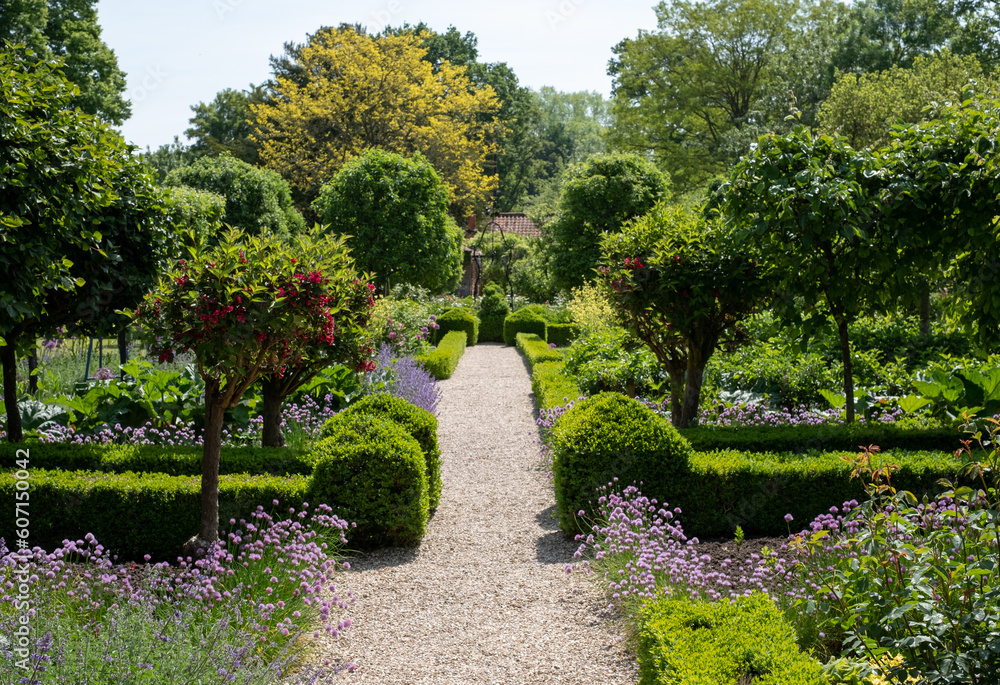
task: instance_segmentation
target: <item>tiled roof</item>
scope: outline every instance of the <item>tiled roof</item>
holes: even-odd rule
[[[535,238],[541,236],[541,230],[523,213],[499,213],[492,218],[488,225],[490,230],[501,230],[505,233],[512,233],[527,237]]]

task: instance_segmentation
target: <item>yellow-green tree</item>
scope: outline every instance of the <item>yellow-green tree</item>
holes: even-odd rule
[[[302,200],[315,200],[321,186],[335,175],[344,163],[372,147],[407,155],[420,151],[432,164],[447,184],[453,212],[463,215],[496,187],[496,176],[484,174],[484,164],[494,149],[495,128],[502,123],[490,120],[500,105],[491,87],[475,87],[462,68],[443,61],[437,68],[422,58],[427,53],[420,36],[408,33],[371,37],[347,28],[322,29],[296,52],[295,78],[276,75],[273,102],[251,106],[255,116],[254,137],[260,144],[263,163],[285,177]]]
[[[917,55],[910,69],[896,66],[884,71],[857,74],[839,72],[829,97],[820,108],[819,126],[827,132],[837,132],[846,137],[850,145],[856,149],[875,145],[887,141],[891,126],[896,123],[916,123],[924,119],[923,110],[934,102],[961,101],[962,90],[973,80],[980,79],[983,73],[975,56],[960,56],[945,51],[931,56]]]

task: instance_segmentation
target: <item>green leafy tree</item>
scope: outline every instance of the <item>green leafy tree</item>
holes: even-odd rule
[[[159,190],[140,161],[134,157],[122,137],[92,116],[73,108],[74,86],[64,77],[56,63],[44,61],[29,50],[9,44],[0,54],[0,159],[0,303],[0,356],[3,366],[7,437],[14,442],[23,439],[17,402],[16,354],[34,345],[36,338],[63,325],[80,332],[111,332],[125,323],[115,311],[135,305],[153,280],[166,240]]]
[[[447,187],[426,158],[416,152],[411,158],[374,148],[347,163],[321,191],[312,208],[333,233],[348,236],[348,244],[360,269],[374,274],[377,283],[385,289],[394,283],[409,283],[425,287],[437,293],[455,289],[461,276],[461,233],[447,215],[448,199]]]
[[[958,99],[971,80],[981,79],[982,73],[979,63],[974,56],[959,57],[946,51],[932,56],[916,55],[910,68],[894,66],[885,71],[870,73],[839,73],[828,99],[822,104],[819,116],[819,124],[825,131],[835,131],[845,136],[853,148],[866,147],[886,142],[891,125],[897,123],[914,123],[923,119],[925,109],[935,102]]]
[[[746,249],[758,253],[760,261],[776,274],[777,296],[771,305],[784,323],[810,337],[832,319],[838,331],[844,371],[844,390],[848,422],[853,422],[855,411],[851,348],[848,328],[860,316],[890,309],[898,293],[893,279],[908,273],[901,268],[900,251],[911,239],[905,224],[888,222],[883,209],[883,196],[887,183],[879,159],[870,152],[853,150],[842,136],[817,135],[800,126],[786,135],[762,137],[757,147],[737,165],[725,190],[725,209],[734,225],[743,232]]]
[[[202,157],[190,165],[176,169],[168,175],[164,184],[171,187],[183,186],[210,191],[223,196],[226,200],[226,211],[222,221],[232,226],[241,228],[252,234],[268,232],[280,235],[299,232],[305,228],[304,220],[293,205],[288,183],[275,172],[250,165],[227,154],[214,157]]]
[[[281,428],[281,408],[286,398],[311,380],[324,369],[335,364],[347,366],[360,374],[374,370],[372,336],[368,329],[374,308],[373,287],[367,275],[356,272],[344,238],[335,236],[320,237],[317,229],[313,233],[295,236],[288,252],[300,256],[293,259],[303,276],[298,281],[323,279],[328,274],[336,274],[335,280],[327,280],[326,306],[332,318],[333,327],[308,330],[312,337],[301,342],[299,353],[288,360],[281,370],[262,375],[262,446],[279,447],[285,443]],[[288,297],[298,297],[299,289],[285,292]]]
[[[190,259],[177,262],[161,276],[160,282],[146,297],[133,315],[141,324],[151,351],[166,363],[181,351],[194,354],[198,371],[204,381],[205,420],[201,488],[201,517],[199,533],[185,546],[188,553],[218,540],[219,515],[218,508],[219,463],[224,410],[236,406],[247,389],[265,375],[281,374],[298,360],[311,358],[318,340],[336,346],[342,289],[354,280],[355,273],[338,271],[324,273],[314,270],[312,264],[300,262],[297,247],[265,234],[251,236],[232,229],[212,248],[191,251]],[[318,231],[311,239],[319,241]]]
[[[779,55],[787,51],[801,22],[799,0],[677,0],[657,4],[658,32],[640,31],[636,38],[623,40],[614,49],[607,73],[613,78],[611,145],[621,150],[653,155],[658,165],[668,171],[677,187],[686,190],[699,186],[736,158],[723,154],[727,139],[734,131],[754,122],[763,95],[773,93],[772,85],[778,77]]]
[[[573,288],[594,277],[600,258],[600,243],[602,232],[619,232],[623,224],[648,212],[659,202],[669,197],[669,179],[651,163],[636,155],[607,154],[595,156],[567,170],[560,200],[558,217],[546,227],[553,240],[550,267],[555,285],[561,289]]]
[[[189,121],[191,126],[184,134],[193,141],[189,150],[196,156],[204,155],[215,156],[227,153],[240,160],[253,165],[259,163],[259,144],[252,139],[252,122],[254,118],[250,105],[267,103],[266,87],[251,84],[248,90],[241,91],[227,88],[219,92],[210,103],[201,102],[191,107],[194,114]]]
[[[705,366],[722,343],[743,341],[746,337],[740,325],[764,300],[766,293],[763,271],[726,226],[718,222],[708,223],[701,214],[676,206],[659,205],[650,213],[624,226],[620,233],[608,233],[602,242],[603,261],[600,272],[606,293],[631,332],[651,349],[671,378],[672,420],[677,427],[687,427],[697,418]]]
[[[139,155],[149,168],[155,177],[158,183],[163,184],[170,173],[175,170],[189,165],[195,161],[196,155],[186,146],[180,142],[179,137],[175,136],[172,143],[166,145],[162,145],[154,151],[147,146],[146,150]]]
[[[174,232],[181,240],[172,247],[170,254],[171,259],[179,259],[185,256],[185,248],[215,241],[222,230],[226,201],[224,197],[216,193],[182,186],[165,188],[164,203],[166,217]]]
[[[79,88],[79,92],[72,95],[72,104],[106,122],[121,125],[131,114],[129,102],[123,97],[126,86],[126,75],[120,69],[114,52],[102,41],[95,0],[12,0],[4,3],[0,16],[0,41],[6,40],[16,43],[25,43],[39,56],[46,59],[56,58],[63,61],[62,74]]]

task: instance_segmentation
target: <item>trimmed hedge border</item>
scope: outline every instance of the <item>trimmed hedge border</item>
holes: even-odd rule
[[[518,333],[516,337],[516,346],[519,352],[527,358],[530,367],[534,367],[537,363],[545,361],[561,361],[563,357],[562,353],[550,348],[547,343],[535,334],[527,333]]]
[[[863,446],[877,445],[882,449],[931,450],[953,451],[961,447],[962,433],[957,430],[944,428],[934,429],[900,429],[890,425],[855,425],[713,427],[701,427],[681,429],[681,433],[697,451],[707,451],[719,449],[734,449],[746,452],[787,452],[802,453],[814,451],[856,450]]]
[[[32,442],[16,444],[0,442],[0,471],[14,469],[17,451],[29,449],[32,468],[73,471],[93,471],[111,473],[152,472],[175,476],[201,475],[203,450],[200,446],[185,447],[129,444],[83,445]],[[309,475],[313,470],[305,451],[290,448],[222,447],[220,461],[220,475],[248,474],[253,475]]]
[[[647,604],[641,610],[638,640],[639,685],[671,685],[683,683],[717,684],[742,682],[750,674],[754,685],[824,685],[828,682],[818,661],[799,650],[794,629],[767,596],[760,592],[731,600],[727,598],[719,602],[693,601],[681,598],[661,598]]]
[[[546,339],[548,343],[554,343],[560,347],[570,345],[575,339],[579,337],[581,330],[579,325],[572,323],[564,324],[548,323],[546,331]]]
[[[537,334],[544,342],[546,339],[547,324],[543,317],[527,309],[522,309],[509,314],[504,321],[503,336],[504,343],[508,346],[514,346],[516,342],[516,335],[523,332]]]
[[[830,452],[808,455],[788,453],[752,453],[733,450],[694,452],[690,458],[690,474],[672,486],[657,492],[643,490],[643,495],[682,509],[680,520],[687,536],[712,537],[731,537],[738,525],[749,535],[783,536],[803,529],[816,517],[851,500],[862,501],[865,496],[861,480],[850,478],[852,467],[844,458],[856,455],[858,451]],[[951,453],[890,450],[877,455],[876,462],[898,464],[901,469],[893,473],[891,483],[897,490],[910,490],[919,500],[924,494],[934,496],[943,490],[936,482],[942,478],[955,479],[962,464]],[[794,521],[790,526],[784,521],[785,514],[792,514]]]
[[[435,330],[433,337],[435,344],[439,344],[447,333],[453,331],[463,331],[466,335],[466,344],[471,347],[478,343],[480,321],[477,317],[468,311],[460,308],[450,308],[435,319],[439,327]]]
[[[551,409],[565,405],[569,402],[579,400],[582,394],[573,377],[565,372],[565,362],[548,361],[539,363],[533,367],[531,380],[532,388],[539,410]]]
[[[51,550],[61,545],[64,539],[79,539],[89,532],[112,554],[118,554],[122,560],[141,560],[146,553],[156,560],[174,560],[187,540],[200,529],[200,478],[196,476],[172,476],[159,473],[106,473],[87,471],[47,470],[33,466],[30,471],[30,545]],[[227,528],[230,520],[244,518],[259,505],[271,509],[276,498],[283,507],[298,506],[303,502],[308,480],[305,476],[270,476],[228,475],[220,477],[219,490],[220,528]],[[14,512],[16,478],[12,472],[0,473],[0,509]],[[12,542],[14,517],[0,518],[0,537]]]
[[[418,355],[415,359],[438,380],[449,379],[454,372],[467,346],[467,334],[463,331],[449,331],[441,340],[437,347],[426,355]]]

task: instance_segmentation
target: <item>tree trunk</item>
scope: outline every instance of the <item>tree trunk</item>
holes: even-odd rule
[[[700,394],[703,383],[704,373],[704,368],[689,367],[687,373],[681,417],[680,428],[688,428],[697,417],[700,401]]]
[[[37,395],[38,385],[37,371],[38,367],[37,350],[32,350],[27,357],[29,374],[28,387],[28,391],[33,397]]]
[[[11,336],[7,336],[8,345],[0,346],[0,362],[2,362],[3,374],[4,402],[7,415],[6,429],[8,441],[14,443],[23,442],[23,435],[20,414],[17,399],[17,371],[16,340]]]
[[[920,326],[920,334],[923,336],[929,336],[930,332],[930,288],[927,281],[922,281],[920,285],[921,289],[920,296],[919,310]]]
[[[846,423],[852,424],[855,420],[854,385],[851,354],[848,331],[848,323],[845,317],[838,321],[838,329],[844,369],[844,388],[846,415]]]
[[[126,327],[119,331],[117,338],[118,350],[119,350],[120,364],[123,366],[128,362],[128,332]],[[124,372],[122,369],[119,373],[120,378],[124,381]]]
[[[226,406],[222,398],[218,381],[206,382],[205,395],[205,423],[201,489],[201,519],[199,537],[203,541],[210,543],[218,541],[219,517],[219,469],[221,449],[221,434]]]
[[[669,364],[667,369],[670,380],[671,394],[671,424],[676,427],[681,427],[682,409],[682,404],[684,392],[685,374],[685,369],[676,364]]]
[[[264,377],[262,381],[263,397],[262,418],[263,416],[262,447],[281,447],[285,445],[284,438],[281,428],[281,411],[283,400],[280,390],[281,383],[280,379],[272,377]]]

